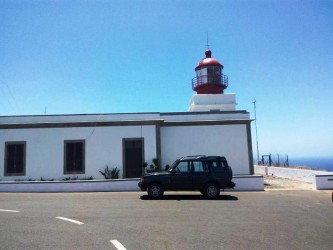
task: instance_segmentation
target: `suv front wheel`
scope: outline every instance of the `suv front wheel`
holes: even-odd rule
[[[157,199],[162,197],[164,192],[164,191],[163,187],[159,184],[158,183],[154,183],[149,185],[147,190],[148,194],[149,197]]]
[[[217,184],[213,183],[209,183],[205,185],[203,192],[204,196],[209,199],[215,199],[219,197],[220,193],[220,189]]]

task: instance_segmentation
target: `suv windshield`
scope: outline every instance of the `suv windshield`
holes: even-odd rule
[[[170,172],[174,171],[175,166],[178,164],[179,160],[178,158],[167,171]]]

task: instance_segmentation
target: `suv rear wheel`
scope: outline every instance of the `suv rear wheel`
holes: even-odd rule
[[[154,183],[149,185],[147,190],[149,197],[157,199],[162,197],[164,192],[164,188],[159,184],[158,183]]]
[[[203,192],[204,196],[209,199],[215,199],[219,197],[220,193],[220,189],[217,184],[213,183],[209,183],[205,185]]]

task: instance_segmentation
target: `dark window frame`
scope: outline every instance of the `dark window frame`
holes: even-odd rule
[[[4,176],[25,176],[26,174],[26,141],[9,141],[5,142],[5,148],[4,165]],[[23,151],[22,168],[22,172],[18,172],[14,173],[8,171],[8,149],[9,151],[8,146],[11,145],[23,145]]]
[[[63,170],[65,175],[76,174],[85,174],[85,159],[86,155],[85,151],[86,147],[85,144],[85,140],[65,140],[64,143],[64,159]],[[73,143],[82,143],[82,153],[81,157],[82,165],[81,170],[68,170],[67,161],[67,145]]]

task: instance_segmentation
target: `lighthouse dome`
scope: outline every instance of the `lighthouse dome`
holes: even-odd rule
[[[216,59],[211,57],[212,52],[210,51],[212,50],[207,49],[205,52],[206,58],[202,59],[195,68],[195,70],[196,70],[202,67],[211,66],[218,66],[222,68],[223,70],[223,65]]]
[[[192,89],[198,93],[196,94],[223,94],[224,89],[226,89],[228,85],[228,77],[222,73],[223,65],[216,59],[211,57],[212,51],[208,49],[205,52],[206,58],[202,59],[195,68],[196,76],[192,80]]]

